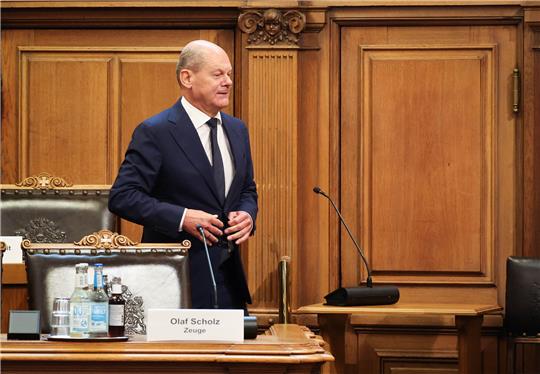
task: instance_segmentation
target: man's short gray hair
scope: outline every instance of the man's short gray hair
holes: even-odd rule
[[[180,54],[176,67],[176,75],[178,80],[181,69],[189,69],[194,71],[198,71],[202,66],[204,62],[205,58],[206,52],[205,48],[201,48],[200,43],[195,42],[191,42],[183,48]]]

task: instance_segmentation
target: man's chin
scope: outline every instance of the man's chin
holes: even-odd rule
[[[216,106],[221,110],[225,108],[229,105],[229,99],[227,98],[228,99],[217,100],[216,102]]]

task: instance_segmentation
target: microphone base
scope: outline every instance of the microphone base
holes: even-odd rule
[[[254,339],[257,337],[258,333],[257,317],[255,316],[244,316],[244,339]]]
[[[325,305],[340,306],[356,306],[379,305],[388,305],[397,303],[399,299],[399,289],[394,286],[376,286],[372,287],[342,287],[335,290],[325,296],[326,301]]]

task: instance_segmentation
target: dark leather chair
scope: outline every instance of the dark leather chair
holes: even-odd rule
[[[40,242],[49,243],[72,242],[91,232],[106,229],[117,232],[118,220],[108,209],[108,200],[110,185],[72,185],[61,178],[52,176],[46,173],[41,174],[27,178],[20,183],[1,185],[0,214],[0,235],[7,236],[21,236],[35,243]]]
[[[507,336],[507,373],[514,373],[516,368],[515,366],[516,346],[526,344],[540,344],[540,258],[514,257],[508,257],[507,262],[506,297],[504,325]]]
[[[41,333],[50,333],[51,309],[55,297],[70,297],[74,289],[75,275],[75,264],[85,262],[91,265],[97,263],[104,263],[104,271],[110,282],[114,276],[122,277],[123,295],[126,300],[126,334],[146,334],[146,316],[149,308],[189,308],[191,304],[189,276],[189,265],[187,252],[191,245],[188,240],[181,244],[171,243],[135,243],[126,237],[107,230],[102,230],[85,237],[75,243],[33,243],[28,240],[23,240],[22,246],[28,281],[29,309],[41,310]]]

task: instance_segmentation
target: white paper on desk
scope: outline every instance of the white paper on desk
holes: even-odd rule
[[[233,342],[242,342],[244,335],[244,325],[243,321],[244,311],[240,309],[156,309],[151,308],[148,310],[147,333],[147,341],[164,341],[168,340],[187,341],[210,341]]]
[[[7,249],[4,253],[2,261],[4,263],[23,263],[21,245],[23,238],[22,236],[0,236],[0,240],[7,244]]]

